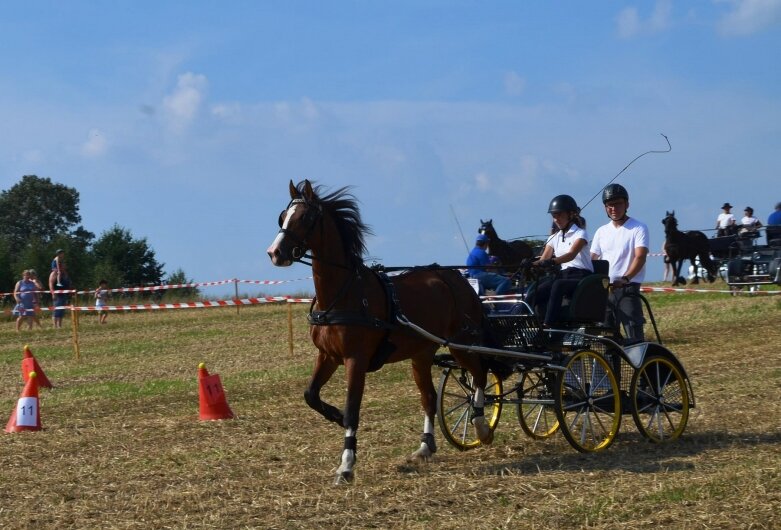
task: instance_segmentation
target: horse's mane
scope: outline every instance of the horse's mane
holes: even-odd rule
[[[365,237],[372,234],[371,228],[362,221],[356,198],[351,192],[352,186],[345,186],[327,194],[323,187],[313,185],[313,201],[321,206],[324,213],[328,213],[334,221],[343,243],[344,250],[347,256],[361,262],[366,251]],[[299,193],[303,196],[306,181],[302,181],[296,187]]]

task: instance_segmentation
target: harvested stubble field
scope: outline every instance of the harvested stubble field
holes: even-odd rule
[[[192,310],[110,315],[107,326],[99,326],[94,315],[81,317],[81,360],[74,360],[70,331],[47,329],[17,335],[8,321],[0,332],[0,404],[8,419],[21,390],[20,361],[24,344],[28,344],[57,388],[41,391],[42,432],[0,435],[0,528],[542,528],[781,528],[781,299],[777,297],[733,297],[717,294],[651,295],[665,344],[682,359],[693,381],[697,403],[684,436],[672,445],[656,446],[643,441],[629,416],[613,446],[598,455],[579,455],[558,435],[544,442],[528,439],[519,428],[515,411],[505,407],[493,446],[462,453],[447,445],[438,432],[440,449],[432,463],[415,466],[405,459],[417,446],[423,419],[408,362],[389,366],[369,376],[362,412],[356,482],[335,488],[332,483],[344,432],[309,409],[301,398],[313,360],[303,306],[294,307],[294,355],[287,353],[287,307]],[[197,366],[200,361],[220,374],[237,421],[198,422]],[[323,395],[341,407],[345,388],[340,371]]]

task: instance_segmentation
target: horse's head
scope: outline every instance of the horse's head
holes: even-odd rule
[[[666,217],[662,220],[662,224],[664,225],[666,230],[673,230],[677,229],[677,220],[675,217],[674,209],[671,213],[666,211]]]
[[[291,199],[287,207],[280,213],[278,221],[280,227],[279,232],[267,251],[272,263],[277,266],[288,266],[305,255],[309,248],[309,239],[315,227],[322,218],[322,207],[319,202],[310,182],[305,179],[297,188],[291,180],[289,186]]]
[[[299,261],[309,251],[314,260],[315,253],[326,262],[350,264],[360,263],[365,249],[365,236],[372,232],[362,221],[355,197],[349,193],[350,187],[344,187],[325,195],[321,193],[321,187],[314,187],[307,179],[295,186],[291,180],[289,188],[291,199],[286,209],[281,212],[278,220],[280,228],[278,233],[267,252],[274,265],[281,266],[289,266],[294,261]]]
[[[492,224],[492,219],[485,221],[481,220],[481,225],[477,233],[488,235],[487,236],[492,239],[496,239],[497,235],[495,230]]]

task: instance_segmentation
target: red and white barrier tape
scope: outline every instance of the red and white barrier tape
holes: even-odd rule
[[[84,312],[99,311],[103,310],[108,311],[128,311],[151,310],[177,309],[221,307],[226,307],[248,305],[254,305],[283,302],[290,303],[311,303],[312,299],[302,298],[292,298],[288,296],[279,296],[275,297],[252,298],[196,302],[188,302],[161,304],[139,304],[117,305],[99,307],[95,306],[61,306],[41,307],[39,311],[52,311],[57,309],[68,310],[72,310]],[[11,314],[11,309],[2,310],[3,314],[7,315]]]
[[[781,294],[781,291],[746,291],[742,290],[738,291],[728,290],[702,289],[683,288],[651,287],[640,287],[641,292],[674,292],[697,293],[747,294],[756,295],[770,295]]]
[[[303,278],[287,280],[251,280],[233,279],[216,281],[181,284],[173,284],[139,287],[133,287],[108,289],[109,292],[116,293],[141,292],[148,292],[161,290],[204,287],[224,285],[233,283],[235,284],[242,283],[260,285],[277,285],[312,279],[312,276]],[[89,294],[93,294],[95,290],[87,290],[79,291],[71,289],[64,289],[52,291],[47,290],[35,291],[26,291],[34,293],[71,294],[76,294],[80,295]],[[12,296],[14,292],[0,293],[0,297],[5,296]]]

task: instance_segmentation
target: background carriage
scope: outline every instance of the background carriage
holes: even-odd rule
[[[720,274],[725,281],[735,290],[746,288],[753,290],[758,289],[764,285],[781,285],[781,234],[777,234],[774,227],[767,227],[727,236],[709,238],[711,253],[718,262]],[[767,244],[762,244],[764,238]],[[766,239],[762,236],[764,231]]]

